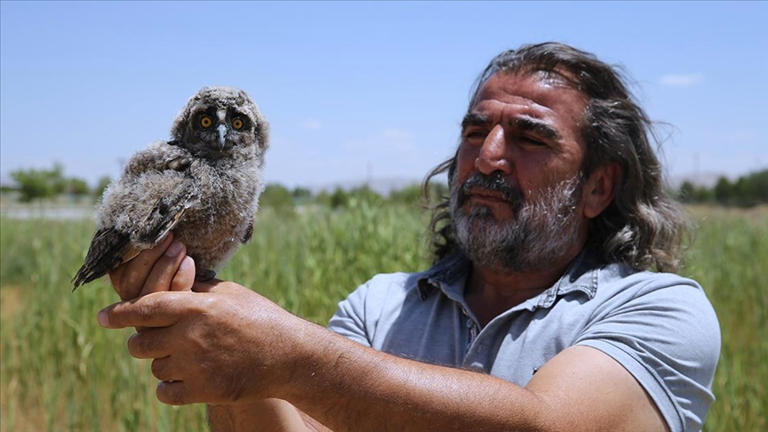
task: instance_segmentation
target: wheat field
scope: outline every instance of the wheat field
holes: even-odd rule
[[[71,293],[70,278],[81,262],[94,227],[90,220],[0,219],[0,431],[181,431],[206,429],[203,406],[170,407],[157,402],[154,393],[155,382],[150,373],[148,361],[131,359],[124,345],[131,331],[107,331],[98,326],[95,316],[101,308],[118,300],[106,281],[100,280]],[[427,217],[419,210],[393,205],[378,207],[354,200],[346,210],[315,208],[275,213],[266,209],[259,214],[253,240],[236,254],[220,275],[254,289],[299,316],[323,324],[335,310],[336,303],[358,285],[379,272],[422,270],[428,265],[425,236]],[[706,431],[768,431],[768,255],[768,207],[745,210],[690,208],[698,227],[682,273],[702,283],[717,311],[723,335],[723,349],[713,389],[717,399],[708,416]]]

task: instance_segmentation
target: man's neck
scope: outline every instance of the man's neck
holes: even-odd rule
[[[538,270],[527,272],[502,272],[497,269],[489,268],[473,264],[472,269],[465,292],[465,298],[470,308],[480,322],[483,327],[494,318],[509,309],[541,293],[553,285],[563,274],[571,262],[578,254],[578,250],[562,257],[544,270]]]

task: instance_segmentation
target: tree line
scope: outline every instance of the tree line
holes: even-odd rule
[[[391,192],[386,196],[378,193],[366,185],[345,189],[338,187],[334,190],[312,193],[309,189],[301,187],[290,189],[275,183],[267,185],[260,199],[261,205],[278,209],[287,209],[306,204],[318,204],[333,208],[346,207],[355,202],[366,202],[370,204],[396,203],[415,204],[422,201],[422,189],[420,185],[414,184]],[[18,191],[18,200],[25,202],[65,195],[83,198],[90,197],[97,201],[111,181],[109,177],[102,177],[93,188],[82,178],[65,176],[62,165],[57,163],[50,169],[18,169],[9,174],[16,184],[12,186],[3,186],[3,191]],[[684,181],[676,192],[678,199],[685,203],[717,204],[729,206],[750,206],[768,203],[768,168],[739,177],[733,182],[721,176],[713,187],[698,186],[689,181]],[[440,183],[432,183],[430,193],[432,200],[447,195],[447,185]]]
[[[63,165],[57,163],[50,169],[18,169],[11,172],[10,175],[16,185],[2,185],[2,192],[16,191],[20,202],[29,202],[63,195],[67,195],[82,198],[89,196],[98,199],[111,181],[109,177],[105,176],[100,179],[94,187],[90,187],[84,179],[76,177],[68,177],[64,175]]]
[[[278,210],[289,210],[301,205],[316,204],[334,208],[347,207],[356,202],[365,202],[369,204],[397,203],[416,204],[422,199],[422,186],[414,183],[399,190],[394,190],[385,196],[364,185],[348,189],[338,187],[334,190],[315,193],[306,188],[298,187],[291,189],[277,183],[267,184],[260,198],[260,205]],[[10,176],[14,181],[15,185],[3,185],[2,192],[15,192],[22,203],[53,198],[62,195],[72,196],[79,200],[91,197],[94,202],[98,201],[111,181],[109,177],[102,177],[93,188],[82,178],[65,176],[62,164],[56,163],[51,169],[18,169],[11,172]],[[447,185],[434,183],[429,186],[432,199],[447,195]]]
[[[746,207],[768,203],[768,169],[764,169],[740,177],[733,182],[721,176],[713,187],[697,186],[688,181],[684,181],[680,186],[677,192],[678,198],[685,203],[719,204],[721,205]]]

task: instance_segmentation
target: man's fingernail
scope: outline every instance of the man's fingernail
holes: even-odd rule
[[[109,324],[109,322],[106,310],[102,310],[98,313],[98,317],[97,317],[99,325],[106,328]]]
[[[185,257],[180,266],[180,270],[187,270],[194,269],[194,262],[192,258],[190,257]]]
[[[182,243],[178,241],[174,241],[165,252],[165,255],[169,257],[174,257],[178,255],[181,251],[183,247]]]

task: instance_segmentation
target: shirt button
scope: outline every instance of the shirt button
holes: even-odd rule
[[[466,327],[469,328],[473,327],[472,326],[472,322],[471,319],[467,319],[466,323]]]

